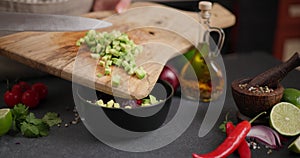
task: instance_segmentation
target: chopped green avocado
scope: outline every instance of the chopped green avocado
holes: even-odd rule
[[[110,75],[111,73],[111,68],[110,67],[106,67],[105,70],[105,75]]]
[[[152,104],[156,104],[158,102],[156,98],[157,97],[152,96],[154,95],[149,95],[150,103]]]
[[[98,79],[99,78],[103,77],[103,74],[99,73],[97,75]]]
[[[102,106],[102,107],[106,107],[106,103],[105,105],[102,99],[101,99],[97,101],[96,104]]]
[[[113,107],[116,108],[120,108],[120,104],[118,103],[114,103]]]
[[[130,109],[135,107],[136,106],[140,106],[138,105],[142,106],[142,107],[151,105],[156,104],[162,101],[163,100],[157,100],[156,96],[150,95],[149,96],[141,100],[142,101],[141,104],[136,103],[136,105],[128,104],[128,102],[122,102],[121,105],[113,100],[111,100],[106,103],[101,99],[97,100],[95,103],[95,104],[103,107],[114,108],[120,108],[122,107],[126,109]],[[91,103],[93,102],[90,101],[86,101]],[[133,101],[132,99],[131,101]],[[136,100],[135,102],[137,102]]]
[[[77,47],[84,43],[88,46],[91,52],[91,57],[95,59],[99,60],[99,65],[103,67],[105,66],[105,75],[111,75],[111,70],[107,68],[113,65],[115,65],[122,68],[126,71],[128,75],[132,75],[136,74],[136,78],[143,79],[147,73],[141,68],[137,69],[135,61],[135,57],[138,53],[142,52],[142,46],[136,45],[133,41],[129,39],[128,35],[124,33],[123,34],[119,31],[105,32],[97,32],[94,30],[89,30],[84,37],[79,39],[76,43]]]
[[[107,102],[107,107],[112,108],[114,104],[114,101],[113,100],[109,100],[111,101]]]
[[[114,87],[118,87],[120,85],[121,77],[118,75],[113,75],[112,78],[112,86]]]
[[[137,78],[142,79],[146,76],[146,73],[142,67],[139,68],[135,70],[135,71]]]

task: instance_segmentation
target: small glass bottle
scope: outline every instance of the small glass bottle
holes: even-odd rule
[[[183,67],[180,74],[181,91],[184,96],[190,99],[195,100],[199,100],[205,102],[209,102],[213,98],[218,96],[218,93],[222,92],[223,87],[224,83],[223,75],[218,64],[217,65],[213,58],[219,55],[219,51],[222,47],[224,39],[224,33],[221,28],[210,27],[209,23],[210,17],[210,11],[212,7],[211,2],[203,1],[199,2],[200,16],[200,21],[201,27],[199,33],[199,41],[197,46],[191,51],[188,53],[193,53],[192,58],[188,59],[189,60]],[[211,32],[216,32],[219,34],[219,38],[217,46],[214,45],[214,42],[210,35]],[[212,81],[214,81],[214,88],[212,85]]]

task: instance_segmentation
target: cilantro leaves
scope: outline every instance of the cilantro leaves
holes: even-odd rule
[[[49,125],[51,127],[55,125],[60,124],[62,121],[59,117],[57,113],[51,112],[47,112],[49,113],[46,113],[42,119],[42,121]]]
[[[22,104],[18,104],[12,109],[13,119],[13,130],[17,131],[21,131],[22,135],[26,137],[33,138],[39,137],[46,136],[49,134],[50,127],[58,124],[62,122],[57,113],[49,112],[41,119],[35,117],[34,113],[28,111],[28,107]]]

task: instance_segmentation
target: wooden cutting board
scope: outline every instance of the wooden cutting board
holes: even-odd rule
[[[108,31],[117,30],[128,33],[129,37],[135,41],[135,43],[143,45],[144,51],[136,57],[137,65],[141,65],[146,70],[147,75],[144,79],[140,80],[135,77],[127,75],[122,69],[114,67],[112,75],[117,74],[122,76],[121,86],[112,89],[111,82],[111,76],[105,76],[100,78],[96,77],[97,73],[105,71],[97,65],[97,61],[91,58],[88,49],[84,46],[80,47],[74,46],[77,40],[85,35],[85,32],[23,32],[14,34],[0,38],[0,54],[32,67],[62,78],[71,81],[102,91],[106,93],[124,97],[133,97],[138,99],[146,97],[151,91],[159,76],[166,62],[171,58],[181,53],[186,52],[197,38],[196,34],[198,25],[196,20],[187,16],[174,9],[159,5],[155,7],[153,3],[135,3],[129,11],[118,15],[110,16],[104,20],[114,23],[112,27],[101,29],[96,31]],[[104,14],[108,14],[108,12],[89,13],[85,16],[97,18]],[[183,17],[184,21],[181,20]]]

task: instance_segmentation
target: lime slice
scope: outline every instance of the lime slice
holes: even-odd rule
[[[299,153],[300,155],[300,136],[298,136],[298,138],[289,145],[288,148],[289,150],[295,152],[295,153]]]
[[[270,121],[271,127],[272,127],[278,132],[283,135],[288,136],[294,136],[300,133],[300,109],[293,105],[293,104],[286,102],[280,102],[273,107],[270,114]]]
[[[9,108],[3,108],[5,109],[0,109],[0,136],[1,136],[7,133],[10,129],[12,125],[12,114]]]

